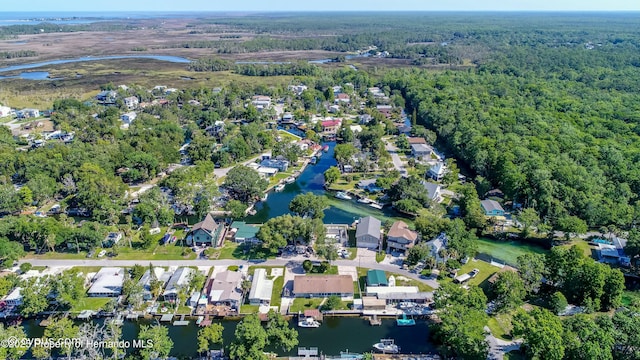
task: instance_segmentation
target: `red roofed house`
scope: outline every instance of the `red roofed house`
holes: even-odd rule
[[[410,145],[413,144],[423,144],[427,145],[427,143],[425,139],[421,137],[408,137],[408,141]]]
[[[325,135],[330,135],[328,134],[334,135],[336,134],[338,130],[341,125],[341,119],[334,119],[336,120],[332,120],[322,121],[322,130]]]
[[[335,101],[334,99],[335,104],[344,103],[350,103],[350,99],[349,95],[342,93],[340,93],[335,96]]]

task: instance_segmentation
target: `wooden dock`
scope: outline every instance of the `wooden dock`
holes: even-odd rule
[[[373,315],[373,316],[369,318],[369,322],[371,326],[381,326],[382,322],[382,320],[378,318],[376,314]]]
[[[185,315],[181,315],[180,320],[173,322],[173,326],[186,326],[190,323],[189,322],[188,320],[185,320]]]

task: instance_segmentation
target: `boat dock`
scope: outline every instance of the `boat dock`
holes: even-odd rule
[[[84,320],[88,320],[97,313],[91,310],[83,310],[77,317],[77,319]]]
[[[110,321],[111,324],[120,326],[121,325],[124,323],[123,318],[124,318],[122,314],[118,314],[115,318]]]
[[[377,317],[377,314],[375,314],[369,318],[369,322],[371,326],[381,326],[382,322],[382,320]]]
[[[174,315],[172,314],[165,314],[161,316],[160,321],[161,322],[171,322],[173,318]]]
[[[189,322],[189,320],[185,320],[185,315],[181,315],[180,320],[173,322],[173,326],[188,326]]]

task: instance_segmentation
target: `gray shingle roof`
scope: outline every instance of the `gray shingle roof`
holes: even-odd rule
[[[358,237],[366,235],[370,235],[375,238],[380,239],[381,235],[380,233],[381,225],[381,221],[371,216],[366,217],[361,219],[357,226],[356,233],[356,237]]]
[[[490,212],[494,210],[504,211],[504,210],[500,204],[496,201],[488,199],[481,201],[481,205],[483,209],[487,212]]]

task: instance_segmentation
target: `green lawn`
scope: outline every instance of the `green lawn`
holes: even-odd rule
[[[580,249],[581,249],[585,256],[590,257],[592,257],[592,248],[586,240],[575,238],[568,244],[564,245],[561,246],[568,247],[576,246]]]
[[[394,273],[385,272],[385,276],[388,278],[390,276],[394,276],[396,280],[396,286],[417,286],[420,292],[430,292],[435,290],[428,285],[420,281],[413,279],[407,278],[407,280],[399,280],[398,277],[405,278],[405,276],[400,274]],[[364,268],[358,267],[357,269],[358,279],[359,279],[358,283],[360,287],[360,290],[364,292],[366,289],[366,280],[367,276],[368,268]],[[355,289],[357,290],[357,286]]]
[[[295,298],[289,309],[290,313],[294,313],[303,312],[310,309],[318,309],[320,305],[324,299],[322,298],[313,298],[309,299],[303,298]]]
[[[498,315],[491,317],[488,322],[487,326],[490,328],[491,332],[495,337],[508,341],[512,340],[511,331],[513,327],[511,322],[512,318],[512,314],[498,314]]]
[[[182,306],[179,306],[176,312],[176,314],[183,315],[181,314],[190,315],[192,311],[192,309],[185,305],[180,305]]]
[[[480,271],[478,275],[472,279],[467,282],[468,285],[479,286],[483,288],[483,289],[487,289],[489,284],[487,280],[494,274],[501,269],[488,263],[484,261],[472,259],[466,264],[462,266],[458,272],[458,275],[471,272],[472,270],[476,268]],[[453,279],[449,277],[445,277],[442,281],[453,281]]]
[[[97,266],[76,266],[72,268],[80,271],[85,274],[90,273],[96,273],[103,267]]]
[[[380,251],[376,253],[376,262],[379,263],[383,261],[385,259],[386,255],[385,251]]]
[[[86,297],[78,302],[78,303],[69,310],[73,313],[78,313],[84,310],[89,310],[98,311],[105,307],[106,304],[113,300],[112,298]]]
[[[634,303],[639,304],[640,304],[640,292],[638,291],[624,291],[624,292],[622,296],[622,303],[624,306],[628,306]]]
[[[183,256],[183,250],[189,247],[179,246],[174,244],[160,245],[156,245],[155,248],[149,249],[141,249],[125,247],[120,247],[118,250],[118,255],[112,258],[118,260],[183,260],[181,259],[192,260],[196,258],[196,254],[192,252],[185,256]]]
[[[75,253],[77,252],[49,252],[42,254],[37,255],[33,252],[28,252],[24,259],[48,259],[52,260],[65,259],[86,259],[86,252]]]
[[[255,305],[243,304],[242,306],[241,304],[240,313],[243,314],[253,314],[258,312],[259,310],[259,306]]]
[[[517,257],[524,254],[533,253],[541,254],[546,253],[546,250],[541,247],[516,241],[511,241],[507,242],[491,240],[486,238],[479,238],[477,242],[478,246],[478,253],[485,254],[501,262],[505,262],[514,266],[517,262]]]

